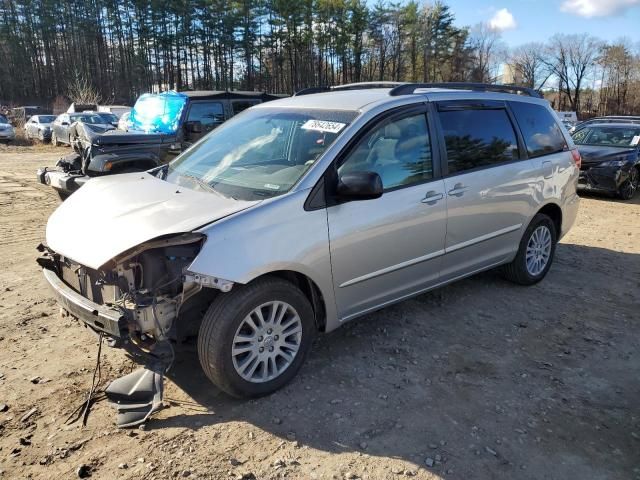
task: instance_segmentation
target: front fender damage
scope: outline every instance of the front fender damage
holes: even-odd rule
[[[44,254],[37,260],[49,277],[55,276],[59,281],[50,283],[62,307],[68,315],[76,318],[101,335],[107,336],[112,345],[122,347],[137,361],[144,364],[144,368],[112,382],[106,390],[106,395],[117,411],[117,426],[130,427],[144,422],[155,412],[162,408],[163,376],[170,369],[175,357],[172,341],[180,338],[180,325],[196,317],[203,307],[197,297],[206,288],[204,298],[211,298],[218,293],[227,292],[234,286],[232,282],[190,272],[188,268],[198,254],[206,238],[203,234],[186,233],[154,239],[126,251],[95,270],[88,268],[58,254],[43,246],[39,248]],[[121,313],[119,334],[95,320],[91,312],[101,311],[106,308]],[[76,300],[83,308],[77,308],[69,303],[69,298]]]

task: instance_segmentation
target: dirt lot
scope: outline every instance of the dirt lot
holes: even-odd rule
[[[558,248],[556,261],[547,279],[532,288],[511,285],[491,272],[372,314],[318,340],[296,381],[269,398],[245,402],[230,399],[213,388],[199,370],[194,344],[183,347],[165,393],[169,407],[153,417],[144,430],[116,430],[113,409],[104,402],[96,404],[86,428],[65,424],[65,419],[82,401],[89,386],[97,352],[96,337],[71,320],[59,318],[36,265],[36,245],[43,240],[46,219],[59,202],[51,190],[35,183],[34,172],[39,165],[53,165],[63,149],[0,146],[0,474],[0,478],[75,478],[78,467],[84,464],[94,478],[162,479],[167,478],[330,478],[397,479],[411,476],[423,479],[640,479],[640,197],[633,204],[595,197],[583,199],[577,225]],[[103,384],[134,367],[119,350],[103,350]]]

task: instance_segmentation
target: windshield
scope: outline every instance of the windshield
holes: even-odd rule
[[[103,124],[106,122],[99,115],[95,114],[79,114],[75,115],[71,115],[70,118],[71,122],[75,122],[78,121],[83,122],[89,124]]]
[[[573,136],[574,144],[579,145],[607,146],[620,147],[626,147],[637,146],[640,142],[640,125],[630,125],[628,126],[598,126],[586,127],[575,132]]]
[[[290,190],[356,116],[357,112],[296,109],[261,108],[254,110],[248,110],[217,128],[170,164],[167,171],[167,181],[193,188],[213,191],[232,198],[244,200],[256,200],[280,195]]]
[[[2,115],[0,115],[0,123],[9,123],[6,117]]]
[[[97,115],[99,116],[105,121],[109,123],[117,122],[118,120],[117,116],[111,113],[98,113]]]
[[[180,93],[170,91],[158,94],[144,94],[140,96],[130,113],[131,126],[130,130],[142,131],[146,133],[152,133],[173,134],[177,132],[184,107],[185,107],[188,97]]]
[[[39,123],[52,123],[55,119],[57,117],[50,115],[41,115],[38,117]]]

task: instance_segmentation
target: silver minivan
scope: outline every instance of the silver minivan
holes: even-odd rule
[[[250,108],[206,136],[169,164],[147,172],[92,179],[49,217],[40,265],[63,310],[99,334],[146,359],[150,388],[157,401],[157,381],[173,358],[174,341],[197,336],[199,359],[207,377],[223,391],[238,397],[262,396],[281,387],[297,373],[316,333],[332,331],[346,321],[484,270],[500,267],[508,279],[526,286],[542,280],[552,265],[556,244],[575,221],[579,201],[576,191],[581,156],[548,104],[537,92],[522,88],[473,84],[433,84],[369,85],[356,84],[275,101]],[[108,391],[126,414],[127,394],[144,382],[133,374],[115,381]],[[145,416],[158,407],[151,399]],[[140,407],[140,395],[129,403]]]

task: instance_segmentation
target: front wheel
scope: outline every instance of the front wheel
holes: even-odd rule
[[[638,168],[632,167],[627,180],[622,186],[619,191],[619,195],[621,199],[626,200],[631,200],[635,195],[638,190],[640,181],[640,174]]]
[[[208,378],[220,389],[235,397],[255,397],[269,394],[282,387],[294,377],[301,366],[315,334],[314,312],[305,295],[292,283],[278,278],[264,278],[247,285],[235,285],[230,293],[221,293],[210,306],[205,315],[198,336],[198,352],[201,365]]]
[[[523,285],[532,285],[542,280],[546,275],[552,264],[555,252],[557,240],[557,234],[555,224],[547,215],[539,213],[532,219],[521,240],[518,251],[514,260],[503,267],[503,274],[510,281]]]

